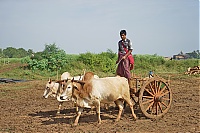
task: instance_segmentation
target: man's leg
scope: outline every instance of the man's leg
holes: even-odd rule
[[[135,94],[137,92],[136,85],[134,82],[136,81],[131,81],[130,77],[128,80],[128,82],[130,90],[131,95],[132,93]]]

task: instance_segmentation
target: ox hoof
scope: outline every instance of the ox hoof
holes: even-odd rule
[[[121,119],[118,118],[114,120],[116,121],[114,122],[117,122]]]
[[[137,119],[137,117],[134,113],[133,116],[133,118]]]
[[[78,123],[75,123],[71,126],[75,127],[78,126]]]
[[[134,117],[133,120],[135,121],[139,118],[136,117]]]

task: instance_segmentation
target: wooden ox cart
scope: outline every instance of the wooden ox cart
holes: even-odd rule
[[[131,92],[131,98],[137,103],[138,103],[141,110],[144,115],[148,118],[156,119],[161,117],[168,112],[172,102],[172,91],[170,88],[169,80],[170,79],[166,80],[158,76],[150,74],[148,78],[141,78],[134,76],[132,76],[131,81],[137,91],[136,93]]]

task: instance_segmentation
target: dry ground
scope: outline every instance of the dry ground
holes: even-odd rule
[[[127,106],[124,114],[119,122],[113,122],[117,115],[117,111],[114,106],[110,106],[109,110],[107,111],[102,108],[101,119],[102,117],[102,124],[100,125],[97,124],[97,118],[94,111],[85,110],[80,119],[79,125],[75,127],[71,126],[74,120],[76,114],[72,102],[65,102],[61,111],[61,115],[56,115],[56,113],[58,102],[54,98],[44,99],[42,97],[45,85],[45,81],[35,81],[20,83],[0,84],[0,132],[42,132],[40,133],[49,132],[107,132],[111,133],[118,132],[148,132],[164,133],[168,132],[177,133],[184,133],[189,132],[196,133],[200,133],[200,106],[199,97],[200,99],[199,91],[200,79],[195,77],[181,78],[174,76],[171,81],[171,88],[173,92],[173,100],[172,105],[168,113],[158,120],[153,120],[145,118],[140,112],[139,108],[135,108],[136,115],[140,118],[136,121],[133,121],[130,111],[129,107]]]

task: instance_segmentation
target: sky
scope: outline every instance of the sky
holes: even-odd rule
[[[117,44],[120,39],[119,32],[124,28],[127,32],[127,36],[131,41],[133,45],[133,50],[132,54],[156,54],[162,56],[166,56],[170,57],[181,52],[185,53],[194,51],[199,49],[199,0],[116,0],[39,0],[0,0],[0,48],[4,49],[8,47],[31,49],[35,52],[43,51],[46,45],[53,44],[55,43],[57,47],[64,50],[68,54],[77,54],[89,52],[94,53],[98,53],[105,52],[109,49],[117,53],[118,49],[118,45]]]

